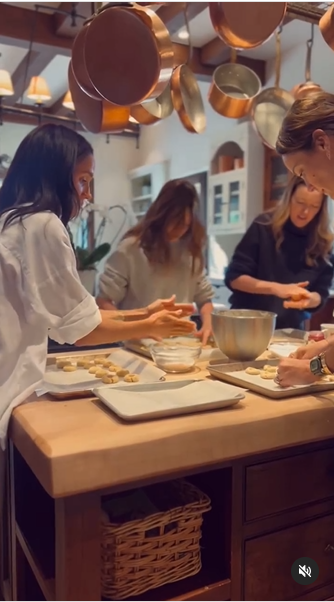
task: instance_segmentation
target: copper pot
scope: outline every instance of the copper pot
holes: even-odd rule
[[[246,115],[249,111],[252,101],[261,90],[261,84],[260,80],[254,71],[245,66],[235,63],[229,63],[220,66],[214,71],[212,84],[211,84],[208,97],[209,102],[214,110],[221,115],[230,118],[240,118]]]
[[[311,81],[311,62],[313,42],[314,24],[311,25],[312,29],[311,38],[307,42],[306,66],[305,69],[305,82],[297,85],[293,88],[291,92],[295,100],[299,99],[304,98],[313,94],[320,91],[321,87],[317,84]]]

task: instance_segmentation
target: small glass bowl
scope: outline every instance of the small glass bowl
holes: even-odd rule
[[[178,344],[173,346],[170,340],[167,344],[164,342],[153,344],[150,348],[151,355],[157,366],[157,367],[166,372],[171,373],[182,373],[190,371],[195,365],[201,354],[201,345],[189,346]]]

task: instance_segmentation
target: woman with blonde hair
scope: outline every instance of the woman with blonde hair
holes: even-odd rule
[[[204,251],[206,240],[205,230],[199,218],[199,200],[195,187],[186,180],[176,179],[166,183],[142,220],[126,233],[115,252],[110,256],[100,280],[98,304],[101,309],[133,309],[144,306],[159,298],[165,299],[169,298],[179,304],[195,302],[201,315],[202,327],[198,334],[205,345],[211,333],[211,320],[213,289],[204,272]]]
[[[281,200],[273,210],[259,216],[251,225],[238,245],[226,273],[225,282],[232,291],[230,301],[233,309],[251,309],[271,311],[277,314],[276,327],[302,329],[311,312],[319,310],[327,298],[333,277],[333,266],[331,262],[331,251],[334,237],[329,226],[328,201],[322,192],[308,189],[301,178],[294,176],[290,181]]]

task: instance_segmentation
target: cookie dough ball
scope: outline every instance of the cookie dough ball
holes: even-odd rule
[[[250,367],[246,368],[245,372],[250,375],[259,375],[261,372],[261,370],[253,367]]]
[[[84,367],[82,368],[86,367],[87,363],[90,367],[92,364],[85,358],[80,358],[79,360],[78,358],[77,365],[79,367]]]
[[[97,366],[91,366],[88,371],[89,371],[90,374],[96,374],[96,373],[99,369],[99,367]]]
[[[124,377],[128,375],[129,375],[129,370],[123,369],[118,369],[116,372],[117,376],[120,377]]]
[[[102,377],[107,375],[107,370],[103,369],[100,369],[100,368],[95,372],[95,376],[98,378],[102,378]]]
[[[101,357],[97,357],[95,358],[94,359],[94,363],[95,365],[99,365],[102,366],[104,364],[105,358]]]
[[[66,366],[70,366],[71,365],[71,361],[68,359],[59,359],[61,360],[57,360],[56,363],[58,369],[62,369]]]
[[[133,383],[135,382],[139,382],[139,379],[138,375],[134,374],[126,374],[124,378],[124,382]]]
[[[114,365],[112,361],[110,360],[105,360],[104,362],[104,366],[107,368],[113,367]]]
[[[66,372],[73,372],[77,370],[77,367],[73,365],[66,365],[63,367],[63,371]]]
[[[275,373],[273,372],[264,371],[260,373],[260,377],[263,379],[268,380],[274,380],[276,375],[276,371]]]
[[[106,375],[102,377],[102,382],[105,384],[115,384],[119,382],[119,380],[118,376],[114,375]]]
[[[270,365],[266,365],[263,367],[263,371],[267,372],[271,372],[276,373],[277,371],[277,366]]]

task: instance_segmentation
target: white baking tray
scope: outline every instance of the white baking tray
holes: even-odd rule
[[[322,380],[321,384],[307,385],[300,385],[286,388],[282,388],[272,380],[264,380],[258,375],[254,376],[248,374],[244,371],[249,367],[262,368],[266,365],[278,366],[280,360],[266,360],[257,360],[252,362],[238,363],[228,363],[220,364],[216,362],[210,362],[207,368],[210,374],[217,379],[231,384],[260,394],[273,399],[282,399],[294,396],[298,396],[326,391],[334,390],[334,382]]]
[[[64,372],[56,367],[56,359],[53,357],[53,363],[48,363],[44,376],[43,383],[40,388],[40,394],[49,393],[54,393],[59,394],[89,391],[100,386],[105,387],[111,385],[106,385],[93,374],[82,368],[78,368],[75,372]],[[115,351],[110,354],[97,354],[91,353],[81,354],[84,356],[103,356],[122,368],[127,369],[130,373],[138,375],[140,382],[148,383],[155,382],[165,378],[166,373],[152,364],[131,353],[121,349]],[[60,359],[66,359],[70,357],[77,360],[78,356],[69,356],[62,354]],[[131,383],[121,383],[125,386],[131,385]]]
[[[230,385],[208,380],[199,381],[193,380],[178,381],[143,385],[134,384],[127,388],[118,386],[111,388],[96,389],[92,392],[110,409],[121,418],[126,421],[141,421],[213,410],[219,410],[236,405],[245,397],[244,391],[239,388]]]

